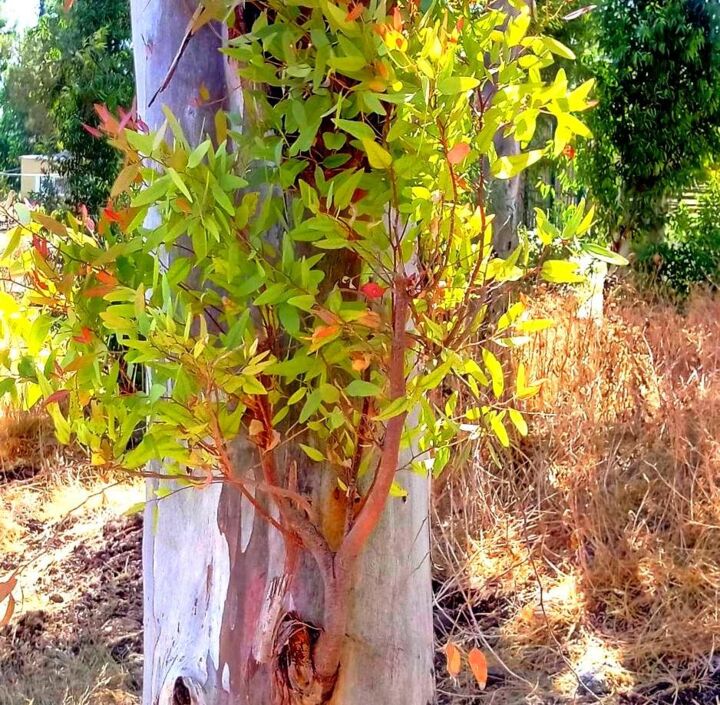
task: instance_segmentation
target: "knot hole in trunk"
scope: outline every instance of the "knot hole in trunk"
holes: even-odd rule
[[[178,677],[175,681],[173,688],[173,692],[172,696],[171,705],[200,705],[200,701],[195,697],[193,697],[191,690],[196,691],[191,682],[189,686],[184,677]]]

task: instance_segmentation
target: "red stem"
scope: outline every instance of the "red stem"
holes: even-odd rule
[[[343,645],[345,641],[349,611],[349,602],[355,565],[370,536],[377,526],[385,509],[398,465],[401,442],[407,411],[392,418],[387,425],[379,466],[362,508],[334,558],[332,575],[325,578],[325,602],[323,630],[315,646],[314,655],[315,670],[320,677],[330,683],[338,670]],[[406,396],[405,356],[406,348],[406,331],[409,309],[408,283],[405,277],[397,276],[394,284],[393,333],[389,370],[390,402]]]

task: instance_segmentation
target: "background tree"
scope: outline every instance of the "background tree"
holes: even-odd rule
[[[14,30],[8,28],[4,22],[0,21],[0,170],[5,171],[17,170],[19,163],[19,157],[31,150],[32,141],[27,131],[24,117],[15,107],[10,98],[6,77],[12,61],[13,53],[17,40]]]
[[[610,233],[616,241],[631,239],[643,233],[659,239],[667,213],[666,199],[691,184],[709,161],[716,157],[720,148],[720,48],[719,3],[715,0],[677,0],[649,1],[605,0],[588,16],[595,50],[585,53],[583,62],[588,73],[597,77],[597,107],[588,119],[595,139],[580,150],[578,162],[581,176],[589,185]]]
[[[119,166],[117,153],[103,141],[89,139],[84,125],[97,125],[98,119],[93,106],[98,103],[113,111],[121,106],[130,107],[134,93],[129,8],[127,3],[110,0],[77,3],[70,12],[65,12],[62,0],[53,0],[46,8],[36,27],[29,30],[19,40],[15,55],[4,74],[4,89],[6,93],[9,119],[17,124],[20,116],[24,121],[26,132],[39,149],[49,154],[66,153],[56,166],[68,183],[70,204],[84,204],[94,212],[105,202]]]

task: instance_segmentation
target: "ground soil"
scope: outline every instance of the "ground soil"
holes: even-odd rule
[[[139,705],[142,679],[142,585],[141,552],[142,520],[138,514],[125,515],[126,510],[142,496],[142,484],[95,479],[93,472],[68,471],[75,459],[53,478],[46,468],[38,475],[29,464],[0,476],[0,579],[22,565],[19,577],[18,607],[11,624],[0,631],[0,705]],[[589,683],[597,694],[590,693],[579,683],[574,697],[555,695],[547,688],[538,688],[537,695],[529,699],[526,691],[513,702],[514,676],[495,661],[485,647],[494,645],[492,634],[499,634],[510,616],[507,595],[449,589],[447,580],[438,579],[435,623],[438,642],[436,665],[440,690],[436,705],[529,702],[535,705],[563,705],[601,702],[613,705],[717,705],[720,701],[720,659],[709,659],[708,663],[688,665],[685,671],[668,673],[667,683],[655,684],[652,689],[632,688],[603,690],[603,684]],[[459,628],[477,638],[476,645],[489,655],[489,675],[486,690],[482,694],[466,668],[457,679],[447,677],[442,649],[448,633]]]
[[[45,473],[34,479],[29,471],[0,481],[0,515],[5,512],[0,528],[0,578],[19,568],[16,611],[11,623],[0,631],[0,705],[134,705],[138,702],[142,679],[142,585],[141,552],[142,521],[140,515],[125,516],[121,513],[142,490],[138,485],[110,483],[91,481],[75,476],[56,482]]]

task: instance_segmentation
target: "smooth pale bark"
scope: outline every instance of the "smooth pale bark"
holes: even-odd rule
[[[507,257],[519,245],[518,228],[521,224],[523,211],[524,171],[510,179],[505,180],[495,179],[491,181],[489,192],[491,204],[491,211],[495,217],[493,224],[493,246],[499,257]],[[493,141],[497,155],[501,157],[517,156],[522,151],[519,144],[512,136],[505,136],[500,130]],[[510,16],[518,14],[508,0],[495,0],[490,4],[493,8],[502,10]],[[494,92],[494,86],[490,83],[482,96],[486,105],[490,101]],[[534,0],[525,0],[526,4],[534,14]]]
[[[259,622],[271,580],[284,574],[284,546],[280,537],[231,486],[217,484],[205,490],[187,490],[148,505],[144,543],[145,607],[145,705],[227,704],[270,705],[271,666],[257,663]],[[408,501],[392,500],[361,559],[351,601],[350,620],[334,705],[427,705],[433,698],[432,594],[430,576],[427,478],[401,473],[399,479],[409,491]],[[132,0],[139,114],[153,130],[161,124],[163,103],[178,117],[191,143],[197,142],[212,125],[212,111],[225,104],[238,109],[238,86],[218,50],[221,32],[217,27],[205,28],[190,40],[169,84],[151,109],[147,103],[164,81],[181,43],[194,5],[180,0]],[[302,619],[319,624],[323,604],[321,581],[312,560],[304,558],[282,607],[296,610]],[[300,485],[312,494],[318,506],[326,505],[329,492],[316,469],[311,472],[301,467]],[[254,448],[240,444],[233,451],[238,474],[258,461]],[[212,104],[199,105],[198,96],[201,83],[210,90]],[[150,481],[148,490],[151,499],[156,482]]]

